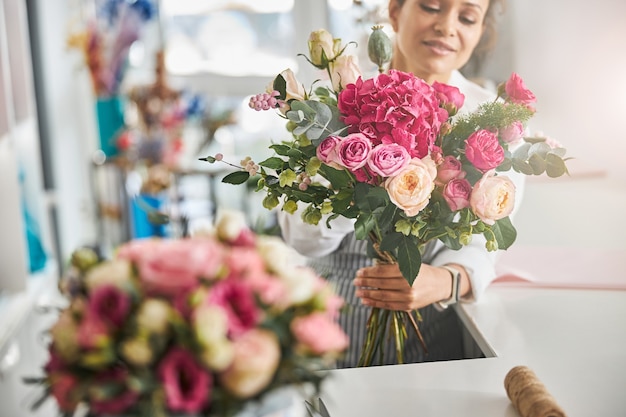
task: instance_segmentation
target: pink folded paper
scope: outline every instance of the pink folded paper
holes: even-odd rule
[[[528,246],[515,246],[510,249],[501,253],[496,269],[497,278],[491,285],[524,286],[533,286],[559,288],[573,288],[596,289],[626,290],[626,249],[602,249]]]

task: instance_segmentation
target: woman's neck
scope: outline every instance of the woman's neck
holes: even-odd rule
[[[442,83],[448,83],[451,77],[451,73],[442,74],[426,73],[412,69],[408,63],[401,56],[395,55],[392,59],[389,68],[409,73],[411,73],[427,82],[427,83],[432,84],[436,81]]]

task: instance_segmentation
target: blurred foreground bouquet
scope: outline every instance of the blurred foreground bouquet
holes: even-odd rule
[[[131,45],[140,38],[141,32],[145,24],[155,16],[155,6],[151,0],[104,0],[96,2],[97,11],[95,17],[87,23],[85,28],[71,33],[67,40],[68,47],[80,50],[83,55],[84,63],[88,67],[94,93],[98,97],[110,97],[118,94],[123,78],[127,63],[127,58]]]
[[[346,54],[346,48],[326,30],[313,31],[309,39],[309,62],[327,73],[328,81],[306,90],[289,68],[278,75],[266,92],[252,97],[249,105],[256,110],[277,109],[293,139],[269,146],[275,155],[257,163],[248,159],[243,161],[239,170],[224,177],[223,182],[238,184],[246,182],[251,175],[259,175],[257,190],[265,192],[264,206],[269,209],[279,208],[293,214],[298,210],[304,223],[317,224],[323,221],[332,229],[334,219],[340,216],[353,219],[356,239],[368,239],[368,253],[379,262],[397,263],[404,277],[412,284],[420,269],[425,244],[438,239],[454,251],[468,244],[475,233],[486,237],[486,251],[510,248],[517,236],[509,217],[514,207],[515,187],[505,172],[513,170],[523,174],[556,177],[566,174],[565,150],[554,142],[539,138],[525,138],[526,123],[533,116],[535,97],[516,73],[498,88],[498,98],[469,113],[457,113],[464,103],[464,96],[456,87],[436,82],[431,85],[409,73],[383,68],[391,59],[391,43],[380,27],[375,26],[368,42],[368,55],[380,70],[373,78],[363,78],[354,56]],[[409,322],[420,336],[413,313],[372,309],[360,364],[368,366],[377,358],[389,327],[389,337],[395,339],[398,362],[403,363],[403,347]],[[212,163],[223,158],[220,154],[202,159]]]
[[[44,378],[28,378],[27,382],[44,384],[47,394],[55,398],[63,415],[71,415],[79,405],[86,406],[90,415],[160,416],[185,414],[201,416],[232,416],[277,388],[309,383],[318,390],[326,375],[322,372],[347,346],[347,337],[334,321],[342,302],[323,279],[307,268],[290,264],[288,248],[277,238],[255,235],[246,227],[241,212],[224,212],[213,231],[187,239],[148,239],[132,241],[120,247],[113,260],[101,260],[88,249],[77,250],[72,256],[72,266],[61,287],[70,300],[51,329],[50,358],[45,367]]]

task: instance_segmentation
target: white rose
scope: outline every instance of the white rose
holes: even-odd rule
[[[218,239],[229,242],[235,240],[247,226],[246,220],[244,215],[242,212],[231,210],[223,210],[218,213],[216,224],[216,232]]]
[[[197,339],[203,345],[208,346],[216,341],[224,339],[228,331],[228,319],[226,314],[222,308],[216,306],[202,305],[195,310],[194,315],[194,324],[193,324]]]
[[[140,329],[160,334],[164,333],[168,328],[171,313],[169,304],[163,300],[153,299],[148,299],[142,303],[137,314],[137,323]]]
[[[106,261],[99,264],[89,270],[86,275],[85,280],[85,284],[88,290],[91,291],[95,288],[102,285],[114,285],[120,288],[124,288],[130,281],[132,274],[131,264],[126,260],[115,259],[117,260]]]
[[[291,304],[301,304],[311,299],[315,294],[316,284],[319,277],[318,277],[313,270],[307,267],[298,267],[294,266],[289,268],[285,268],[280,275],[288,290],[288,301]]]
[[[283,240],[275,236],[259,235],[256,243],[258,252],[265,262],[269,270],[275,273],[279,273],[287,267],[292,264],[291,259],[294,259],[290,256],[291,248],[286,245]]]

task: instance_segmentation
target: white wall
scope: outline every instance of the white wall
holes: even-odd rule
[[[623,162],[626,151],[626,130],[624,126],[626,115],[626,2],[618,0],[598,0],[591,2],[583,0],[510,0],[510,13],[514,16],[513,36],[514,60],[512,65],[538,97],[537,114],[533,121],[534,125],[561,142],[577,160],[572,162],[573,171],[605,170],[608,176],[626,182],[626,166]]]

